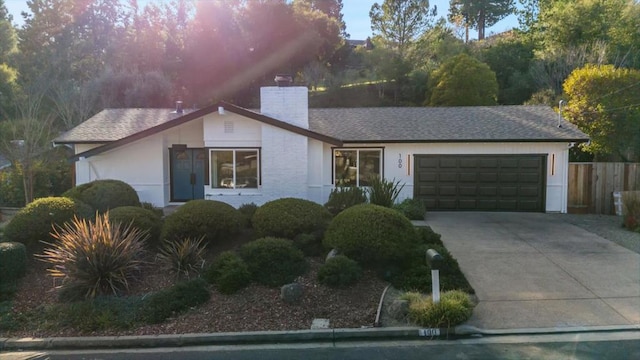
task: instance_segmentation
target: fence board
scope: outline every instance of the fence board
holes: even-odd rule
[[[615,214],[613,192],[620,191],[640,190],[640,164],[636,163],[570,163],[568,175],[568,212],[577,213]]]

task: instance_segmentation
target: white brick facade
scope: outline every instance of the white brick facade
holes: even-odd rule
[[[299,87],[293,86],[291,87],[262,87],[260,92],[261,96],[261,113],[271,117],[297,126],[305,129],[309,129],[308,114],[308,89],[305,87]]]

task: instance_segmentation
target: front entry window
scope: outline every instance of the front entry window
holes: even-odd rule
[[[370,181],[372,177],[381,176],[382,149],[334,149],[334,182],[335,186],[370,186]]]
[[[227,188],[231,189],[244,188],[258,188],[259,180],[259,149],[212,149],[210,154],[211,162],[211,188]]]

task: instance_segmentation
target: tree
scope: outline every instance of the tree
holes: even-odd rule
[[[34,89],[27,94],[24,101],[19,106],[19,116],[0,125],[4,128],[0,132],[0,152],[10,160],[13,166],[21,169],[26,205],[34,200],[34,185],[37,172],[41,169],[45,153],[51,149],[51,141],[53,134],[52,127],[53,117],[43,110],[43,94],[42,87]]]
[[[468,27],[475,28],[478,32],[478,40],[483,40],[485,37],[485,28],[492,26],[515,11],[514,0],[450,0],[449,19],[452,23],[460,23],[465,26],[466,31],[465,42],[468,42]]]
[[[530,98],[535,88],[534,83],[529,70],[534,60],[534,45],[519,36],[501,38],[490,42],[478,42],[479,48],[479,58],[488,65],[495,72],[499,87],[498,98],[498,103],[504,105],[514,105],[521,104]]]
[[[12,18],[8,12],[4,4],[4,0],[0,0],[0,121],[5,120],[13,115],[13,110],[11,105],[14,101],[18,90],[17,81],[18,74],[16,69],[11,66],[10,62],[17,52],[17,45],[15,30],[11,24]]]
[[[433,19],[437,14],[437,7],[429,9],[429,0],[384,0],[383,4],[374,3],[370,11],[371,27],[375,34],[376,32],[386,41],[388,46],[396,50],[400,58],[404,57],[409,45],[419,37],[433,25]]]
[[[498,85],[495,73],[490,69],[488,65],[466,54],[460,54],[444,62],[440,68],[434,72],[430,80],[430,85],[431,93],[429,105],[434,106],[480,106],[495,105],[498,92]]]
[[[564,83],[564,90],[568,97],[567,106],[563,108],[563,116],[590,136],[591,141],[589,145],[582,145],[585,150],[594,154],[598,160],[621,161],[640,161],[640,70],[616,68],[612,65],[587,65],[582,68],[574,70]]]

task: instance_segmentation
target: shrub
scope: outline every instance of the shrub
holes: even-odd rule
[[[252,220],[253,216],[258,208],[258,206],[254,203],[250,203],[248,204],[244,204],[239,207],[238,210],[245,220],[245,225],[250,228],[252,225]]]
[[[41,248],[40,241],[46,241],[50,242],[54,239],[50,236],[54,224],[60,226],[73,219],[75,215],[82,217],[86,216],[89,212],[86,204],[63,197],[49,197],[35,200],[24,208],[17,212],[10,222],[6,226],[4,232],[5,240],[19,242],[24,244],[31,253]]]
[[[423,201],[419,199],[413,199],[407,198],[400,203],[393,206],[393,208],[399,211],[410,220],[424,220],[426,211],[425,205]]]
[[[415,230],[410,221],[405,217],[394,210],[371,204],[363,204],[346,209],[335,217],[330,224],[324,236],[324,245],[329,248],[336,248],[341,253],[357,261],[364,266],[380,268],[394,264],[401,264],[403,260],[415,247],[417,243]]]
[[[321,256],[324,250],[322,243],[323,231],[318,231],[312,234],[303,233],[296,235],[293,240],[294,245],[299,249],[307,256]]]
[[[253,241],[242,246],[239,253],[247,265],[254,281],[267,286],[278,286],[292,282],[295,278],[304,273],[307,269],[307,264],[304,258],[304,254],[294,246],[291,240],[279,238],[268,237]]]
[[[13,283],[25,274],[26,270],[26,260],[27,262],[26,248],[23,243],[13,242],[0,242],[0,284]]]
[[[153,247],[157,247],[159,244],[159,240],[162,228],[162,222],[161,218],[151,210],[146,209],[142,207],[128,206],[124,206],[115,208],[109,211],[109,218],[112,223],[118,223],[126,226],[130,224],[132,227],[148,234],[147,243]]]
[[[423,244],[414,249],[410,255],[406,258],[402,268],[398,274],[392,278],[392,282],[396,287],[407,291],[411,291],[415,290],[423,292],[431,292],[431,270],[426,263],[425,254],[428,249],[434,249],[442,256],[443,260],[440,271],[440,286],[442,290],[461,290],[467,293],[475,293],[473,289],[460,269],[458,262],[449,252],[446,248],[440,245],[432,244]]]
[[[86,333],[114,329],[124,330],[132,328],[135,324],[135,317],[140,308],[141,302],[139,297],[98,297],[94,299],[63,304],[56,304],[48,309],[49,315],[61,327],[69,327]]]
[[[368,202],[366,192],[363,188],[353,186],[355,187],[335,187],[330,193],[328,201],[324,205],[334,216],[349,207]]]
[[[102,213],[115,208],[123,206],[141,206],[137,193],[132,187],[123,181],[109,179],[107,180],[97,180],[77,186],[63,193],[63,196],[79,200],[89,205],[97,211]]]
[[[130,281],[134,279],[143,264],[142,260],[144,235],[137,229],[129,227],[114,226],[110,223],[108,213],[96,217],[95,222],[76,218],[72,222],[54,230],[53,236],[56,241],[48,244],[51,248],[45,249],[44,254],[38,256],[44,261],[54,265],[48,272],[53,277],[62,279],[61,289],[65,290],[67,294],[80,294],[85,298],[93,298],[97,295],[106,294],[117,294],[128,289]]]
[[[320,268],[317,275],[320,283],[333,287],[344,287],[356,283],[362,275],[362,270],[356,261],[350,259],[343,255],[339,255],[330,259],[324,264]]]
[[[227,204],[219,201],[205,200],[191,200],[166,217],[163,227],[162,238],[169,241],[175,241],[180,239],[191,238],[196,239],[204,236],[207,243],[213,244],[227,239],[239,232],[242,222],[242,218],[238,210]]]
[[[152,203],[148,202],[141,202],[141,207],[144,209],[152,211],[157,217],[161,218],[164,216],[164,212],[162,208],[154,206]]]
[[[393,180],[389,181],[378,176],[375,176],[370,179],[370,187],[368,188],[369,202],[373,204],[391,208],[394,204],[397,198],[404,187],[404,184],[400,186],[400,181]]]
[[[224,294],[230,294],[234,293],[248,285],[251,280],[251,274],[247,265],[238,254],[231,251],[225,251],[218,255],[204,273],[204,278],[210,283],[215,284],[218,291]]]
[[[426,293],[430,293],[432,290],[432,284],[431,269],[425,264],[418,264],[404,270],[404,271],[393,277],[391,282],[394,287],[406,291],[414,291]]]
[[[413,294],[406,297],[409,302],[409,312],[408,316],[410,320],[418,325],[431,328],[446,327],[452,327],[461,324],[470,318],[473,308],[473,304],[467,294],[461,291],[442,292],[440,302],[437,304],[433,303],[432,298],[424,296]]]
[[[331,215],[328,210],[318,204],[308,200],[293,198],[283,198],[266,203],[257,209],[252,220],[253,226],[259,237],[271,236],[292,239],[297,235],[303,233],[312,233],[319,230],[324,230],[331,219]]]
[[[204,256],[206,249],[206,244],[203,244],[204,236],[197,240],[189,238],[173,241],[165,241],[158,256],[160,262],[170,269],[176,272],[177,275],[183,275],[188,276],[192,273],[198,273],[204,264]]]
[[[622,196],[624,226],[629,230],[634,231],[640,231],[640,192],[625,192]]]
[[[427,226],[421,227],[415,227],[418,239],[421,244],[431,244],[436,245],[443,246],[441,239],[441,235],[433,231],[431,227]]]
[[[145,301],[139,315],[141,321],[152,324],[160,323],[177,313],[179,313],[208,301],[210,297],[210,293],[205,280],[200,277],[195,279],[179,283],[170,288],[158,292],[150,295]]]

